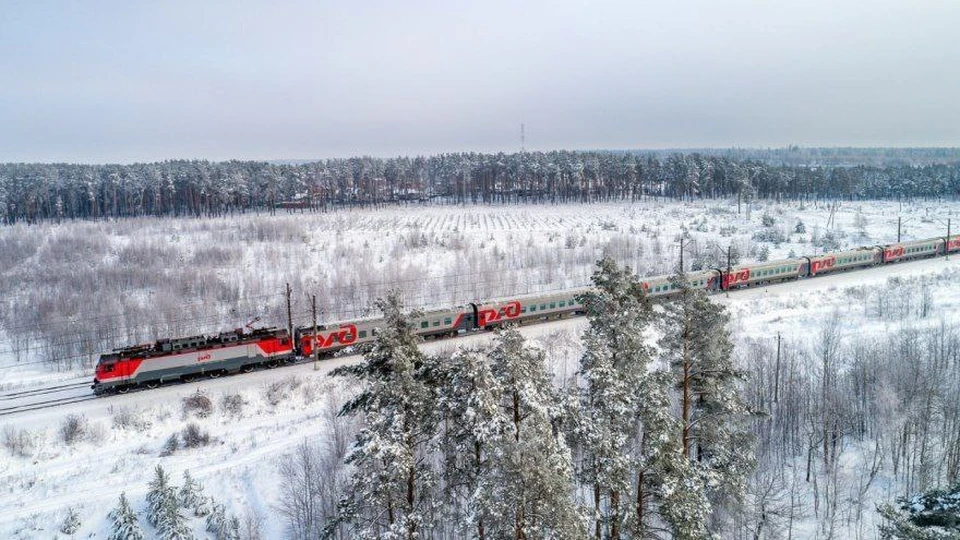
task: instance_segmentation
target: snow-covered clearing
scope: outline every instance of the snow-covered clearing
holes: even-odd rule
[[[286,315],[283,293],[286,282],[292,286],[294,317],[299,325],[310,323],[310,295],[317,295],[321,321],[343,320],[367,314],[374,299],[397,287],[402,290],[409,306],[448,306],[530,292],[587,284],[596,259],[608,254],[643,275],[670,273],[678,258],[678,234],[685,229],[694,239],[685,250],[686,260],[698,265],[725,266],[728,246],[743,261],[817,253],[831,249],[896,241],[898,216],[903,218],[902,236],[906,239],[946,235],[947,221],[960,207],[955,201],[810,203],[761,201],[739,207],[734,199],[678,202],[651,199],[635,203],[571,205],[457,207],[420,205],[316,214],[248,215],[209,219],[140,219],[0,227],[0,389],[21,385],[34,364],[54,363],[62,370],[83,362],[88,368],[102,350],[167,336],[232,329],[260,316],[266,324],[284,326]]]
[[[648,202],[640,204],[540,207],[426,208],[270,217],[247,216],[236,220],[145,220],[135,225],[126,222],[43,225],[52,236],[78,234],[70,228],[101,231],[108,254],[103,264],[129,264],[109,260],[132,244],[168,245],[172,256],[191,259],[215,238],[235,253],[190,275],[216,275],[243,297],[278,291],[286,280],[306,289],[323,284],[347,287],[364,275],[372,283],[417,283],[407,294],[413,303],[431,304],[524,291],[523,282],[536,289],[584,284],[598,255],[608,253],[646,273],[663,273],[676,258],[675,235],[685,226],[704,244],[741,242],[746,255],[767,245],[771,258],[822,251],[810,245],[812,235],[824,236],[831,211],[822,207],[769,204],[737,216],[735,202],[674,203]],[[76,538],[107,535],[107,514],[123,490],[139,510],[154,466],[161,463],[179,485],[182,471],[189,470],[215,498],[251,524],[259,521],[264,538],[282,537],[284,525],[273,508],[281,494],[277,460],[305,440],[323,444],[332,430],[332,413],[351,389],[325,376],[332,368],[357,358],[345,357],[321,362],[318,370],[309,364],[95,400],[71,406],[0,417],[0,434],[21,434],[20,456],[8,445],[0,450],[0,538],[53,538],[69,508],[77,508],[83,521]],[[731,328],[738,343],[775,342],[777,334],[800,350],[813,351],[815,335],[826,324],[839,324],[843,337],[878,336],[905,326],[958,323],[960,255],[877,268],[715,296],[733,315]],[[832,218],[840,247],[896,240],[897,203],[844,203]],[[586,321],[574,319],[523,328],[523,333],[543,346],[559,379],[575,370],[580,350],[577,337]],[[3,393],[30,383],[51,385],[85,376],[83,369],[52,374],[41,364],[17,365],[10,353],[0,374]],[[937,220],[950,214],[933,202],[904,207],[903,217],[912,216],[904,238],[935,236],[946,231]],[[162,456],[168,438],[193,423],[212,436],[211,444]],[[200,389],[215,405],[210,417],[183,413],[182,400]],[[65,444],[59,430],[69,414],[83,415],[88,426],[77,442]],[[771,229],[760,221],[767,213],[790,240],[777,244],[751,240],[757,232]],[[490,339],[487,333],[455,340],[426,343],[425,348],[436,351]],[[872,487],[871,500],[887,499],[898,491],[887,476]],[[802,516],[793,532],[795,537],[815,537],[817,521],[811,516]],[[852,479],[864,454],[852,447],[840,460]],[[270,229],[285,231],[277,237],[238,245],[235,238]],[[922,285],[930,291],[932,302],[924,316],[916,293]],[[360,304],[380,288],[372,287],[349,300]],[[503,275],[499,281],[470,281],[480,276]],[[806,234],[793,232],[798,218],[806,224]],[[838,537],[855,537],[856,531],[848,527]],[[203,531],[202,519],[192,520],[197,534]],[[861,527],[873,535],[872,521]],[[172,279],[191,279],[186,273]]]

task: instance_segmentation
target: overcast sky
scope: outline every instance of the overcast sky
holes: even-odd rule
[[[630,1],[621,2],[423,1],[91,1],[1,0],[0,5],[0,161],[133,162],[173,158],[282,159],[437,153],[451,151],[518,151],[521,123],[525,123],[527,149],[652,148],[808,145],[881,146],[960,146],[960,0]]]

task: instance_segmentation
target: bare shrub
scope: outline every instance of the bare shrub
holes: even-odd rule
[[[209,433],[205,432],[196,423],[190,423],[181,431],[182,444],[184,448],[194,448],[209,445],[211,438]]]
[[[115,408],[111,407],[112,417],[112,423],[113,427],[126,430],[131,429],[140,432],[147,430],[151,425],[150,421],[143,417],[142,412],[129,409],[128,407],[119,407]]]
[[[105,424],[101,422],[97,422],[89,424],[83,439],[92,444],[97,445],[101,444],[105,441],[107,432]]]
[[[193,414],[200,418],[204,418],[208,417],[213,413],[214,407],[212,400],[205,394],[199,390],[195,393],[182,399],[182,410],[185,417]]]
[[[32,434],[25,429],[18,429],[11,425],[4,426],[2,437],[2,445],[6,448],[15,456],[25,458],[30,457],[35,450],[36,441]]]
[[[264,536],[262,531],[265,518],[260,512],[252,509],[248,509],[243,516],[241,528],[241,540],[262,540]]]
[[[305,402],[310,403],[315,401],[323,395],[322,387],[316,379],[305,382],[302,386],[300,390]]]
[[[291,391],[295,390],[301,386],[302,382],[298,377],[291,376],[284,379],[269,384],[265,390],[264,394],[266,399],[270,405],[275,406],[288,398]]]
[[[241,416],[244,407],[247,403],[239,392],[238,394],[226,394],[222,397],[220,406],[222,410],[231,416]]]
[[[61,424],[59,431],[60,438],[66,445],[70,446],[83,439],[88,430],[88,422],[85,416],[77,414],[70,414],[65,418]]]
[[[179,449],[180,445],[180,440],[179,436],[176,432],[170,435],[170,436],[164,444],[160,454],[161,457],[169,456],[175,453]]]

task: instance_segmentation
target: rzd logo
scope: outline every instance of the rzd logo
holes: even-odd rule
[[[887,260],[904,256],[904,248],[901,246],[893,248],[884,250],[884,259]]]
[[[301,341],[304,354],[308,355],[312,352],[314,344],[319,349],[328,348],[336,344],[346,346],[354,343],[357,339],[358,333],[355,325],[349,324],[326,334],[319,332],[314,340],[312,335],[304,335]]]
[[[812,263],[811,274],[815,274],[824,270],[826,270],[834,267],[836,261],[835,257],[831,256],[826,258],[815,260]]]
[[[947,249],[948,251],[952,251],[960,249],[960,238],[953,238],[948,241],[946,250]]]
[[[749,281],[750,277],[750,269],[747,268],[724,274],[723,279],[723,288],[725,289],[731,286]]]
[[[498,309],[491,309],[493,308],[483,309],[478,311],[478,326],[483,327],[491,323],[503,320],[515,319],[520,315],[522,307],[520,301],[513,301],[504,305]]]

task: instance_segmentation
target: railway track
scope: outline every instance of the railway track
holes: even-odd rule
[[[0,417],[49,408],[90,400],[96,397],[89,391],[90,381],[83,381],[15,391],[0,394]]]
[[[89,381],[82,381],[0,394],[0,417],[97,399],[92,393],[79,393],[75,391],[91,386]],[[797,278],[776,280],[729,289],[726,293],[751,290],[749,289],[779,285],[797,281]],[[272,363],[254,369],[258,370],[295,366],[313,361],[311,357],[298,357],[294,360]],[[572,316],[564,315],[520,322],[521,326],[533,325],[547,323]],[[429,341],[453,339],[473,334],[468,332],[452,336],[431,335]],[[880,264],[867,268],[845,269],[826,275],[833,276],[853,270],[862,270],[880,267]],[[155,388],[155,386],[130,389],[131,393]],[[896,265],[917,261],[922,259],[912,259],[892,263]],[[336,353],[322,355],[321,360],[335,356]],[[809,276],[801,279],[814,279],[820,276]],[[71,393],[73,394],[57,397],[56,394]],[[163,383],[164,386],[178,383]],[[34,401],[30,398],[42,398]]]
[[[64,405],[97,399],[93,394],[88,395],[72,396],[22,404],[8,407],[0,408],[0,417],[26,412],[57,407]]]
[[[90,382],[86,380],[85,381],[73,383],[42,387],[6,393],[0,394],[0,402],[15,400],[41,395],[60,392],[90,386]]]

